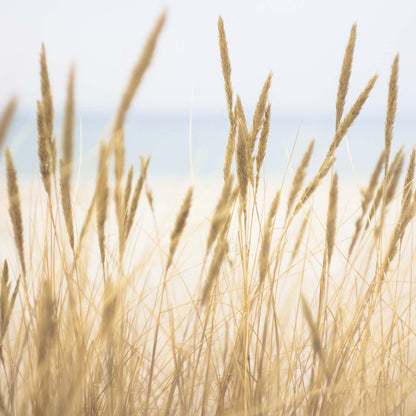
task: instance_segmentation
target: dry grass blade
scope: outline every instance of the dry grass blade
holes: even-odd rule
[[[100,253],[102,266],[104,271],[105,259],[105,231],[104,229],[107,216],[108,194],[108,150],[105,144],[102,142],[100,149],[96,190],[97,194],[96,203],[96,207],[97,229]]]
[[[179,242],[181,236],[185,227],[187,218],[190,210],[193,192],[193,188],[191,186],[187,192],[186,196],[183,202],[176,218],[174,228],[171,234],[169,250],[169,254],[166,266],[166,271],[171,266],[175,252]]]
[[[337,209],[338,195],[338,175],[335,173],[332,178],[329,197],[328,213],[327,217],[326,238],[327,249],[328,259],[328,269],[331,262],[333,251],[335,239],[336,225]]]
[[[4,144],[7,134],[9,128],[17,107],[17,100],[14,96],[8,103],[2,114],[0,118],[0,150],[1,150]]]
[[[295,173],[293,180],[291,189],[289,195],[287,206],[287,213],[289,214],[291,209],[300,190],[302,188],[307,169],[313,152],[315,140],[313,139],[310,143],[306,151],[303,156],[302,160]]]
[[[270,129],[271,107],[270,103],[266,106],[264,117],[263,124],[260,136],[259,141],[256,158],[256,189],[257,189],[260,177],[260,172],[266,153],[267,145],[269,134]]]
[[[356,37],[356,24],[354,24],[351,29],[350,36],[345,52],[341,71],[338,88],[336,106],[336,130],[338,129],[340,121],[341,121],[345,104],[346,95],[347,95],[352,66]]]
[[[234,179],[231,174],[227,179],[223,186],[222,192],[215,209],[207,241],[206,253],[208,253],[213,244],[217,237],[222,227],[226,221],[229,211],[229,200],[231,196],[232,192],[233,180]]]
[[[231,66],[229,57],[228,48],[224,27],[223,18],[222,20],[221,15],[218,19],[218,27],[219,41],[221,60],[223,79],[224,77],[224,84],[227,103],[227,107],[230,124],[232,126],[234,122],[233,107],[233,92],[231,80]]]
[[[334,138],[330,146],[327,157],[332,156],[335,151],[351,126],[359,114],[370,93],[373,88],[378,77],[376,74],[367,84],[365,88],[359,96],[343,120],[341,121]]]
[[[397,106],[398,86],[397,87],[398,79],[399,55],[400,54],[396,54],[391,68],[391,72],[389,84],[388,100],[387,105],[387,111],[385,125],[385,147],[386,151],[385,166],[385,171],[387,174],[387,168],[388,168],[391,145],[393,134],[393,130],[395,119]]]
[[[17,249],[22,270],[24,277],[26,274],[26,269],[24,251],[23,223],[22,218],[18,185],[17,180],[17,174],[9,148],[6,148],[6,162],[7,184],[9,203],[9,212],[13,228],[15,244]]]
[[[121,99],[115,118],[113,126],[113,135],[119,131],[123,126],[125,118],[135,94],[142,80],[145,73],[151,62],[153,56],[157,41],[166,19],[166,11],[164,11],[157,20],[145,44],[139,59],[132,71],[129,81]]]
[[[129,211],[126,215],[125,234],[125,239],[126,241],[132,227],[135,215],[137,210],[138,204],[143,186],[147,174],[147,170],[150,162],[150,156],[145,160],[140,156],[141,166],[141,170],[140,175],[135,188],[132,198]]]
[[[270,207],[269,211],[266,225],[262,240],[259,257],[259,289],[263,284],[264,280],[266,276],[269,265],[269,257],[271,241],[272,237],[274,220],[276,215],[280,200],[280,191],[278,191],[275,196]]]
[[[237,97],[237,103],[236,108],[238,127],[237,145],[236,152],[236,159],[237,177],[239,185],[240,195],[240,210],[244,208],[246,203],[247,195],[247,190],[249,177],[248,168],[249,162],[247,157],[248,155],[247,151],[248,143],[248,133],[245,121],[245,119],[240,97]]]

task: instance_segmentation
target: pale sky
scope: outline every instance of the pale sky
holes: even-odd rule
[[[395,53],[400,51],[399,94],[399,113],[416,118],[416,0],[250,0],[218,0],[202,1],[192,0],[153,1],[111,0],[74,0],[70,1],[48,0],[4,0],[0,9],[0,106],[13,94],[18,94],[20,110],[32,110],[39,95],[39,54],[41,42],[45,42],[55,105],[59,111],[65,100],[66,79],[71,62],[76,65],[76,106],[83,111],[114,112],[130,71],[157,16],[164,7],[168,7],[168,20],[159,42],[154,60],[134,101],[133,112],[185,113],[189,111],[192,92],[194,112],[226,112],[218,46],[217,17],[223,15],[232,65],[232,82],[247,108],[253,107],[265,78],[271,70],[274,74],[271,98],[274,113],[333,113],[340,68],[351,25],[357,21],[357,41],[348,103],[352,102],[374,73],[381,75],[366,108],[367,114],[385,112],[389,72]]]

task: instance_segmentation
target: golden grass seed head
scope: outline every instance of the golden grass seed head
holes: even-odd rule
[[[142,50],[141,54],[131,73],[127,86],[123,93],[115,118],[112,129],[113,135],[119,132],[123,126],[125,118],[137,90],[140,85],[144,75],[152,60],[158,39],[166,20],[167,11],[163,11],[158,18],[153,27]]]
[[[45,126],[44,117],[43,105],[41,101],[37,101],[37,120],[38,142],[38,155],[39,159],[41,176],[43,184],[48,195],[50,195],[51,179],[51,158],[48,139]]]
[[[0,150],[1,150],[5,142],[7,134],[8,131],[15,113],[17,108],[17,99],[18,98],[14,97],[9,100],[9,101],[6,106],[6,107],[0,117]]]
[[[52,96],[48,72],[45,48],[43,42],[42,45],[40,59],[41,91],[42,98],[41,103],[37,110],[42,112],[41,121],[43,125],[42,130],[44,136],[38,146],[44,146],[48,155],[48,165],[49,174],[55,175],[56,171],[56,163],[57,159],[56,142],[55,138],[53,134],[54,113]],[[45,179],[44,184],[49,196],[50,195],[48,181],[48,179]],[[37,153],[40,153],[40,148]],[[39,127],[39,121],[38,123],[38,129]],[[38,137],[39,135],[39,129],[38,131]]]
[[[69,76],[67,90],[67,95],[65,107],[65,114],[63,126],[63,138],[62,147],[63,161],[67,170],[68,168],[68,176],[71,176],[72,165],[73,161],[74,135],[75,102],[74,97],[74,78],[75,70],[73,66],[70,71]]]
[[[96,209],[97,229],[101,259],[102,265],[104,269],[105,257],[105,233],[104,229],[107,216],[108,198],[108,147],[102,142],[100,148],[98,170],[96,192],[97,192],[96,205]]]
[[[315,140],[313,139],[309,144],[308,148],[304,154],[300,164],[297,169],[294,176],[291,189],[289,195],[287,206],[287,212],[289,213],[294,203],[297,196],[303,185],[304,180],[306,176],[306,172],[313,152]]]
[[[403,148],[402,146],[396,154],[391,164],[389,165],[387,173],[384,178],[382,183],[378,189],[369,213],[365,229],[367,230],[381,202],[381,213],[379,223],[376,228],[376,237],[378,237],[383,227],[386,208],[392,200],[397,187],[401,172],[404,164]]]
[[[210,298],[211,291],[215,281],[217,280],[221,266],[229,248],[228,243],[224,238],[218,238],[217,242],[207,275],[204,286],[201,298],[201,305],[203,306],[207,304]]]
[[[72,250],[74,250],[74,234],[73,219],[72,206],[70,186],[70,179],[66,173],[65,170],[67,167],[63,159],[60,159],[60,174],[61,178],[60,183],[61,199],[61,203],[63,211],[67,232],[70,243]]]
[[[278,191],[275,196],[271,204],[269,211],[265,229],[263,235],[260,251],[259,258],[259,287],[262,285],[266,276],[269,265],[269,257],[271,241],[272,237],[273,227],[274,220],[276,215],[280,200],[280,191]]]
[[[56,137],[55,135],[52,135],[48,143],[49,148],[50,158],[51,174],[55,176],[56,176],[57,156]]]
[[[330,189],[328,211],[327,218],[326,235],[326,239],[328,259],[328,268],[330,264],[332,257],[334,247],[336,227],[337,210],[338,194],[338,176],[336,172],[332,177]]]
[[[393,168],[391,176],[389,179],[385,194],[384,205],[388,205],[393,199],[397,188],[400,177],[404,165],[404,161],[403,146],[397,153],[392,163]]]
[[[413,192],[414,181],[416,148],[413,148],[411,154],[404,183],[402,194],[402,200],[401,205],[402,207],[406,206],[410,206]]]
[[[219,16],[218,21],[218,27],[219,43],[221,60],[222,72],[224,80],[225,93],[226,97],[228,114],[231,127],[234,123],[233,106],[233,92],[231,80],[231,66],[230,62],[227,42],[225,32],[223,20],[221,16]]]
[[[271,109],[271,104],[269,103],[265,110],[262,128],[260,136],[259,141],[256,158],[256,187],[257,189],[260,177],[260,173],[266,153],[269,134],[270,129]]]
[[[226,149],[224,162],[223,171],[224,181],[230,175],[232,162],[234,154],[235,148],[235,141],[237,130],[236,109],[233,114],[232,122],[230,126]]]
[[[5,323],[8,307],[9,301],[10,287],[7,261],[5,259],[2,272],[0,299],[0,342],[0,344],[3,338],[5,330]]]
[[[387,108],[386,118],[385,125],[385,147],[386,151],[385,166],[385,172],[387,172],[387,168],[389,163],[389,159],[392,139],[393,135],[393,130],[395,119],[397,107],[398,85],[399,55],[400,54],[396,54],[391,69],[391,73],[389,82],[389,86]]]
[[[147,171],[150,161],[150,155],[145,161],[143,157],[140,157],[141,167],[140,175],[135,187],[126,219],[125,232],[125,239],[126,241],[129,234],[133,224],[134,219],[137,209],[143,185],[147,175]]]
[[[238,133],[237,137],[236,158],[237,177],[240,191],[240,207],[241,209],[245,207],[247,196],[247,188],[249,179],[248,166],[249,164],[247,151],[248,141],[248,132],[246,126],[244,114],[241,102],[239,95],[237,98],[237,107],[236,105],[237,113]]]
[[[86,236],[87,232],[93,213],[95,206],[96,208],[97,193],[97,189],[98,183],[97,183],[92,197],[82,226],[81,231],[79,235],[79,239],[77,249],[77,257],[79,257],[80,251],[82,246],[81,245],[85,236]]]
[[[221,195],[218,201],[216,206],[211,224],[210,230],[208,235],[206,251],[208,253],[213,244],[222,228],[226,220],[229,213],[229,208],[230,208],[228,203],[232,193],[233,181],[233,175],[230,175],[225,182],[223,186]]]
[[[103,335],[105,335],[112,331],[114,326],[114,322],[116,318],[117,307],[119,292],[116,287],[111,280],[105,282],[104,293],[103,310],[100,330]]]
[[[43,43],[42,44],[40,58],[41,89],[42,101],[42,105],[43,117],[45,129],[45,133],[49,141],[52,136],[53,132],[53,124],[54,116],[53,103],[49,77],[47,64],[45,47]]]
[[[321,339],[319,334],[318,329],[314,321],[311,310],[304,296],[302,296],[302,310],[305,317],[307,323],[311,332],[312,338],[312,343],[314,351],[319,355],[323,354],[322,353],[322,348]]]
[[[154,212],[153,199],[153,195],[151,190],[147,185],[146,188],[146,197],[149,205],[152,212]]]
[[[44,280],[41,286],[38,305],[38,315],[37,338],[38,367],[42,366],[47,359],[47,355],[53,345],[57,328],[56,305],[50,281],[48,280]]]
[[[19,190],[17,180],[17,174],[9,148],[6,148],[6,162],[7,184],[9,203],[9,212],[13,228],[15,244],[17,249],[22,270],[24,276],[26,273],[26,268],[24,256],[24,248],[23,225],[20,202]]]
[[[352,66],[354,50],[355,46],[356,38],[356,24],[353,24],[351,30],[349,40],[345,52],[340,76],[337,95],[336,108],[336,130],[338,129],[342,116],[345,104],[346,95],[347,95]]]
[[[131,165],[128,172],[126,181],[125,190],[124,188],[123,206],[124,216],[128,215],[127,214],[127,211],[130,198],[132,189],[132,183],[134,171],[133,165]]]
[[[257,136],[263,123],[263,121],[267,104],[269,91],[271,86],[272,77],[272,73],[270,73],[267,78],[264,84],[256,106],[256,108],[253,116],[252,127],[249,134],[250,142],[250,155],[252,154],[254,149]]]
[[[396,223],[389,242],[388,248],[385,255],[381,270],[380,277],[380,281],[384,280],[390,265],[397,253],[399,248],[400,241],[403,239],[405,231],[409,223],[414,217],[416,213],[416,192],[412,203],[406,205],[402,205],[400,215],[398,220]]]
[[[124,130],[122,127],[121,127],[115,134],[113,139],[114,143],[115,159],[114,171],[116,180],[116,186],[121,186],[121,183],[124,172],[125,158]]]
[[[333,140],[330,146],[328,153],[328,157],[334,154],[335,151],[353,123],[359,114],[364,104],[368,98],[373,88],[378,77],[378,75],[374,75],[369,81],[366,86],[357,99],[353,105],[350,110],[344,118],[340,123]]]
[[[349,256],[351,255],[357,241],[362,228],[363,221],[367,213],[368,208],[373,198],[381,172],[384,166],[385,149],[383,149],[378,159],[374,169],[371,175],[369,183],[367,188],[362,194],[361,209],[361,213],[360,217],[356,220],[355,225],[355,230],[350,244],[349,251]]]
[[[380,174],[384,164],[385,156],[385,152],[384,148],[379,157],[375,167],[372,173],[369,184],[365,193],[363,194],[362,203],[361,202],[363,215],[366,213],[368,206],[372,199],[377,185]]]
[[[115,172],[115,182],[114,197],[119,237],[119,248],[120,260],[123,256],[125,247],[125,232],[124,228],[125,222],[124,196],[122,186],[122,180],[124,173],[125,154],[124,137],[124,129],[122,128],[115,133],[115,137],[111,138],[114,145],[115,162],[114,166]]]
[[[179,241],[184,230],[189,213],[191,205],[192,197],[194,188],[190,187],[187,192],[186,196],[176,217],[174,228],[171,234],[168,259],[166,266],[166,270],[171,266],[175,252],[179,243]]]
[[[73,139],[74,129],[74,68],[71,68],[69,76],[67,91],[67,96],[65,108],[65,114],[63,126],[63,135],[62,150],[63,156],[59,163],[60,179],[61,202],[67,231],[71,247],[74,251],[74,234],[72,208],[71,193],[70,189],[71,187],[70,183],[72,171],[73,157],[74,137]]]
[[[10,322],[13,310],[17,296],[21,280],[21,276],[19,276],[12,294],[9,300],[10,288],[10,284],[6,284],[7,288],[6,290],[7,292],[3,294],[3,284],[1,290],[1,306],[0,325],[1,329],[0,338],[0,359],[2,359],[2,355],[1,342],[4,338]],[[4,278],[4,268],[3,270],[3,280]],[[8,262],[5,262],[6,267]],[[6,269],[7,273],[9,271]]]
[[[305,189],[301,197],[294,210],[292,215],[293,217],[298,213],[301,208],[311,196],[315,191],[323,179],[334,164],[336,159],[334,156],[330,158],[326,158],[319,169],[318,172],[312,180]]]
[[[309,210],[302,222],[294,247],[292,252],[290,264],[291,262],[292,264],[297,254],[305,232],[306,231],[306,227],[309,221],[311,211]]]

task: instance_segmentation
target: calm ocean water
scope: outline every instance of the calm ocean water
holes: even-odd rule
[[[191,175],[190,160],[189,115],[140,115],[128,117],[125,129],[126,163],[134,165],[136,172],[139,168],[139,154],[152,156],[148,175],[159,178]],[[311,163],[310,172],[318,167],[333,137],[334,127],[333,117],[307,117],[300,115],[275,115],[272,119],[267,155],[264,166],[267,177],[281,176],[285,171],[292,153],[291,166],[296,168],[310,140],[316,138],[315,149]],[[359,117],[338,149],[336,167],[337,171],[346,179],[354,177],[354,170],[359,179],[365,180],[371,171],[384,144],[384,117],[363,117]],[[223,160],[228,134],[228,121],[226,117],[217,115],[195,115],[192,120],[191,146],[194,176],[217,177],[221,175]],[[85,114],[77,117],[76,132],[76,157],[80,165],[80,177],[92,177],[96,172],[98,142],[107,136],[112,116],[103,114]],[[34,115],[20,115],[14,121],[8,140],[20,175],[30,175],[38,172],[36,123]],[[416,119],[409,117],[399,117],[396,123],[392,147],[393,151],[404,145],[407,155],[416,143]],[[55,128],[59,148],[61,137],[61,120],[57,118]]]

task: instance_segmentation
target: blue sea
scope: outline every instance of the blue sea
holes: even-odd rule
[[[151,155],[151,162],[149,168],[149,177],[164,178],[191,176],[191,168],[195,177],[213,178],[222,176],[222,168],[229,127],[227,115],[208,114],[204,115],[198,114],[193,116],[191,121],[188,114],[170,115],[141,114],[129,116],[126,121],[125,130],[126,164],[133,164],[136,172],[140,169],[139,155]],[[299,162],[311,139],[315,138],[315,149],[310,168],[310,173],[318,168],[332,139],[334,131],[334,118],[325,116],[283,115],[276,114],[272,119],[267,153],[264,165],[266,177],[275,177],[282,176],[286,170],[295,168]],[[349,131],[337,151],[336,171],[345,179],[357,177],[364,181],[370,173],[384,145],[384,115],[359,117]],[[112,119],[110,114],[85,113],[77,116],[75,132],[76,151],[75,155],[81,177],[94,177],[96,170],[99,141],[107,138]],[[8,144],[12,150],[14,160],[20,175],[38,174],[36,118],[34,114],[19,114],[15,119],[8,135]],[[407,155],[416,143],[416,119],[411,117],[398,117],[395,125],[392,152],[404,144]],[[62,117],[55,119],[55,129],[59,151],[60,149]]]

